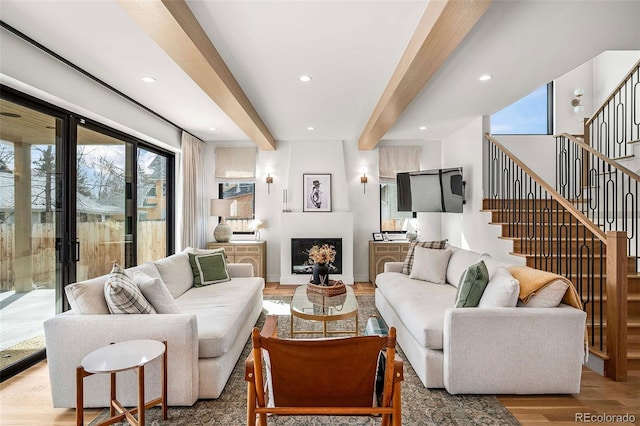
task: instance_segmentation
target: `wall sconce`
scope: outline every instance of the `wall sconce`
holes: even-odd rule
[[[580,88],[576,88],[574,92],[574,97],[571,101],[571,105],[573,106],[574,113],[577,114],[581,113],[584,111],[584,107],[581,103],[581,98],[584,94],[584,89]]]
[[[367,179],[366,172],[367,172],[366,168],[363,168],[362,171],[363,175],[360,177],[360,181],[363,185],[363,193],[366,193],[366,184],[368,181],[368,177]]]
[[[273,177],[269,175],[271,174],[269,172],[268,175],[266,177],[266,181],[268,189],[268,194],[270,194],[270,186],[273,182]]]

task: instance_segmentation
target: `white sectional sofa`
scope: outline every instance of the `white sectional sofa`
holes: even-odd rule
[[[456,286],[467,267],[483,259],[491,276],[502,266],[507,266],[484,254],[447,246],[452,252],[447,265],[445,285],[411,278],[402,272],[402,262],[387,262],[384,271],[376,277],[375,305],[388,326],[396,327],[398,343],[426,388],[445,388],[450,394],[514,394],[579,393],[582,363],[585,355],[584,341],[586,312],[561,303],[556,307],[478,307],[456,308]]]
[[[75,407],[75,371],[84,356],[96,349],[114,342],[139,339],[153,339],[168,342],[168,404],[172,406],[190,406],[198,399],[217,398],[221,393],[262,310],[264,279],[253,275],[252,264],[228,264],[229,281],[193,288],[193,274],[187,251],[153,262],[148,262],[127,270],[130,276],[141,272],[151,277],[161,279],[175,300],[175,306],[180,313],[146,314],[109,314],[103,290],[106,276],[74,284],[71,296],[74,309],[49,319],[44,324],[47,354],[54,407]],[[109,375],[95,375],[85,379],[84,407],[106,407],[109,403]],[[118,399],[126,406],[136,406],[137,379],[134,370],[118,374]],[[160,395],[160,365],[157,359],[144,370],[147,400]]]

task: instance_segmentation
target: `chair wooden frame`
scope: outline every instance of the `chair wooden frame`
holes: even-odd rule
[[[260,426],[267,426],[267,414],[282,415],[332,415],[341,416],[352,415],[361,416],[382,415],[381,425],[401,426],[401,383],[403,379],[403,361],[396,354],[396,330],[391,326],[388,336],[361,336],[331,339],[281,339],[277,337],[277,316],[268,316],[262,331],[255,327],[252,332],[252,351],[245,361],[245,379],[247,383],[247,424],[253,426],[257,419]],[[310,404],[306,406],[277,406],[278,390],[273,388],[268,389],[263,369],[275,368],[275,364],[265,367],[262,351],[268,352],[272,363],[277,354],[269,349],[275,345],[289,344],[293,343],[299,347],[305,347],[320,352],[323,344],[342,345],[341,341],[351,340],[357,338],[356,342],[344,342],[351,346],[355,343],[362,348],[366,342],[374,345],[379,344],[381,349],[386,351],[384,379],[381,397],[377,406],[373,402],[375,398],[372,391],[370,405],[344,406],[323,406],[322,401],[318,401],[319,405]],[[297,386],[309,386],[313,389],[316,385],[307,378],[302,385],[298,381]],[[341,377],[341,382],[335,380],[335,386],[339,387],[349,377]],[[271,391],[273,395],[273,404],[268,404]],[[331,359],[327,359],[327,369],[331,366]],[[375,382],[375,373],[371,378],[371,382]],[[326,369],[324,376],[332,373]]]

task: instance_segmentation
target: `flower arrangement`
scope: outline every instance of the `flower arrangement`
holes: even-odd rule
[[[336,251],[334,247],[328,244],[323,244],[322,246],[316,245],[313,246],[308,250],[309,258],[312,262],[312,263],[325,264],[335,261]]]
[[[264,228],[264,224],[261,220],[257,219],[253,219],[249,224],[249,229],[254,232],[258,232],[260,229]]]

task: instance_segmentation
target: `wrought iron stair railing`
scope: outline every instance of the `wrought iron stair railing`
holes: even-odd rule
[[[622,304],[619,298],[626,299],[626,275],[622,278],[620,264],[627,264],[625,247],[621,242],[627,243],[626,234],[610,231],[606,234],[582,212],[490,135],[486,133],[486,168],[488,179],[485,185],[485,208],[492,211],[492,222],[501,224],[505,233],[512,239],[529,266],[563,275],[574,283],[588,315],[588,329],[590,350],[610,363],[608,375],[620,378],[626,377],[626,306],[616,311],[609,308]],[[613,264],[607,256],[616,258]]]
[[[602,154],[574,136],[564,133],[556,136],[556,189],[565,198],[569,199],[576,208],[603,231],[623,231],[627,233],[627,255],[634,258],[638,257],[640,240],[638,233],[640,210],[640,176]]]
[[[633,152],[630,143],[640,141],[640,61],[638,61],[597,111],[589,118],[585,120],[584,129],[585,143],[611,159],[620,159],[630,156]]]

